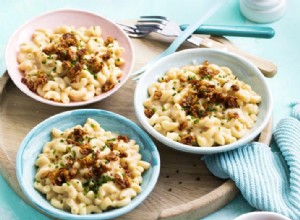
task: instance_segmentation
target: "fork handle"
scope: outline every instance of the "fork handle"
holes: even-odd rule
[[[193,33],[196,34],[207,34],[217,36],[233,36],[244,37],[265,38],[272,38],[275,34],[275,33],[274,29],[270,27],[254,26],[233,26],[213,25],[202,25]],[[184,25],[180,25],[181,30],[184,30],[189,26],[185,24]]]
[[[209,38],[203,38],[201,42],[200,47],[213,48],[223,50],[234,53],[243,57],[247,59],[255,65],[263,74],[265,76],[270,78],[274,76],[277,72],[277,66],[272,62],[246,52],[233,45],[229,44],[224,44],[216,41]]]

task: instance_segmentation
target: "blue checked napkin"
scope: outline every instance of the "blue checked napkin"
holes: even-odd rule
[[[281,120],[278,124],[275,132],[273,135],[279,149],[278,152],[272,152],[268,146],[257,142],[251,143],[232,151],[213,155],[208,155],[203,158],[209,170],[216,176],[222,178],[231,178],[239,189],[246,200],[254,207],[260,210],[276,212],[295,220],[300,220],[300,121],[300,104],[293,103],[292,116]]]

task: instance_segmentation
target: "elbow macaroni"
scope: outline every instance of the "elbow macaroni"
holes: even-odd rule
[[[32,42],[21,44],[17,59],[19,64],[19,70],[25,74],[22,82],[26,84],[28,88],[42,97],[57,102],[67,103],[73,101],[85,101],[110,90],[118,83],[123,74],[121,67],[126,61],[120,56],[125,49],[119,45],[117,40],[110,37],[103,39],[101,28],[97,26],[76,29],[73,27],[61,26],[52,31],[44,29],[39,29],[35,31],[32,38]]]
[[[52,140],[44,145],[43,152],[38,157],[35,164],[38,167],[34,183],[34,187],[46,197],[54,207],[69,211],[74,214],[82,214],[98,213],[110,208],[125,206],[141,191],[142,173],[150,167],[149,162],[143,161],[139,151],[139,147],[134,140],[130,140],[125,136],[118,135],[104,130],[94,119],[87,119],[86,123],[82,126],[78,125],[72,128],[69,128],[64,131],[57,129],[52,129]]]
[[[184,144],[203,147],[220,146],[234,142],[242,137],[254,126],[259,110],[258,106],[261,101],[261,96],[254,92],[251,87],[236,77],[228,67],[223,67],[205,62],[201,65],[194,65],[184,66],[180,68],[172,68],[162,77],[156,82],[150,85],[148,89],[149,97],[144,103],[144,113],[148,118],[148,122],[152,127],[165,136],[173,140]]]

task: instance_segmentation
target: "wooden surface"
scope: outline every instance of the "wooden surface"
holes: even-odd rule
[[[161,171],[158,182],[150,196],[136,209],[119,219],[198,219],[211,213],[222,207],[232,200],[239,192],[232,181],[219,179],[213,176],[208,170],[199,155],[195,155],[179,152],[162,145],[156,141],[161,157]],[[57,113],[76,108],[66,108],[54,107],[39,103],[20,92],[10,80],[6,83],[8,78],[6,74],[0,81],[0,162],[0,166],[2,175],[17,194],[24,198],[17,181],[15,171],[15,159],[19,145],[27,133],[37,124],[52,115]],[[133,107],[133,97],[135,86],[135,82],[129,79],[127,83],[117,92],[108,98],[100,102],[83,107],[109,110],[122,115],[132,120],[138,124]],[[133,40],[135,51],[135,71],[153,57],[165,49],[167,45],[163,43],[155,42],[148,40],[138,40]],[[271,136],[271,129],[266,129],[262,137],[261,141],[268,144]],[[224,44],[229,42],[225,41]]]

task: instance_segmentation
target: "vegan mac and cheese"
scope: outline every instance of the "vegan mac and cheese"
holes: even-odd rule
[[[144,103],[144,111],[149,123],[156,130],[165,136],[173,140],[187,145],[204,147],[219,146],[228,144],[236,141],[245,135],[255,124],[259,110],[258,106],[261,101],[261,96],[252,90],[250,86],[237,78],[228,67],[222,67],[205,61],[202,65],[190,65],[168,70],[166,74],[148,88],[149,97]]]
[[[21,44],[19,53],[17,59],[19,64],[18,69],[25,74],[21,81],[32,91],[44,98],[58,102],[67,103],[74,101],[84,101],[111,90],[117,84],[123,73],[120,67],[124,64],[125,60],[120,56],[124,52],[124,48],[120,46],[117,40],[109,37],[104,40],[100,26],[93,26],[89,28],[82,27],[78,29],[67,26],[61,26],[53,30],[41,29],[37,29],[33,34],[31,42]]]
[[[150,167],[149,163],[142,160],[142,156],[139,152],[139,147],[134,140],[130,140],[127,136],[116,134],[105,130],[94,120],[89,118],[83,126],[79,125],[69,128],[64,131],[57,129],[52,129],[52,140],[44,145],[42,152],[38,157],[35,163],[37,170],[35,177],[34,186],[39,192],[46,195],[47,200],[56,208],[69,211],[73,214],[82,214],[99,213],[108,209],[125,206],[141,191],[142,173]]]

